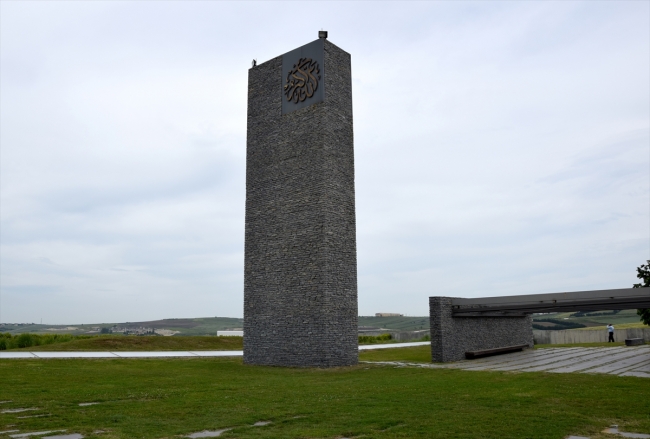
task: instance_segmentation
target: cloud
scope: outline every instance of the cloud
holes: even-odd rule
[[[359,302],[362,315],[384,310],[426,316],[428,295],[478,296],[628,287],[635,281],[635,267],[650,257],[650,60],[650,6],[643,2],[496,3],[486,2],[305,3],[296,9],[296,3],[152,2],[2,2],[0,18],[0,320],[17,322],[82,323],[216,315],[242,316],[247,70],[253,57],[262,62],[313,40],[321,27],[329,31],[330,40],[352,54],[355,129]],[[303,19],[313,9],[315,20]]]

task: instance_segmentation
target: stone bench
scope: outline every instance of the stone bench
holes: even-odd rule
[[[480,357],[500,354],[518,351],[524,350],[522,349],[529,347],[529,346],[525,344],[523,345],[518,345],[496,348],[480,350],[470,351],[465,352],[465,357],[468,359],[478,358]]]
[[[642,338],[632,338],[630,339],[626,339],[625,342],[626,346],[632,346],[643,345],[644,343],[644,339]]]

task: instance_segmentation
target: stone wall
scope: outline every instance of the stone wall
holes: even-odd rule
[[[452,297],[429,297],[430,314],[431,348],[433,362],[446,362],[463,360],[467,351],[479,350],[526,344],[533,348],[532,316],[518,317],[452,317]]]
[[[282,115],[282,55],[249,70],[248,95],[244,298],[244,363],[251,364],[328,367],[356,364],[358,360],[356,240],[351,67],[350,55],[328,41],[324,41],[324,63],[321,67],[325,101]]]
[[[584,330],[574,329],[572,330],[533,330],[535,344],[563,344],[608,342],[608,334],[606,329],[600,330]],[[630,328],[626,329],[615,329],[615,333],[614,338],[616,342],[623,342],[627,339],[636,338],[643,338],[646,342],[650,342],[650,328]]]

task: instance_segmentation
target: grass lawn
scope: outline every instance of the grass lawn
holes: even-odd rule
[[[11,400],[0,405],[0,410],[22,407],[37,407],[36,411],[0,414],[0,431],[17,428],[22,432],[61,429],[82,434],[88,438],[173,438],[206,429],[234,428],[220,437],[228,438],[529,438],[563,438],[572,433],[598,438],[598,432],[611,424],[619,424],[623,431],[650,432],[650,384],[647,379],[604,375],[484,372],[438,369],[396,368],[363,363],[358,366],[332,369],[294,369],[243,365],[240,358],[185,359],[37,360],[0,360],[0,401]],[[392,360],[400,350],[401,360],[420,359],[428,346],[361,353],[361,360]],[[256,421],[273,421],[268,426],[252,427]],[[79,407],[83,402],[101,402],[97,405]],[[20,419],[22,415],[49,415]],[[93,434],[98,429],[105,433]]]
[[[359,361],[396,361],[420,363],[431,363],[431,348],[429,344],[420,346],[391,349],[365,350],[359,352]]]
[[[11,351],[85,351],[181,351],[204,350],[243,350],[243,337],[207,336],[175,336],[171,337],[151,336],[123,336],[100,336],[38,346],[33,346],[20,349],[11,349]]]
[[[243,350],[243,338],[235,336],[174,336],[170,337],[150,336],[111,336],[93,336],[82,338],[76,338],[69,341],[64,341],[21,348],[12,348],[11,351],[133,351],[186,351],[209,350]],[[367,336],[360,337],[362,345],[373,344],[387,344],[398,343],[393,340],[384,340],[380,337]]]

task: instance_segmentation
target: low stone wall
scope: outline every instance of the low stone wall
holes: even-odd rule
[[[535,344],[564,344],[608,342],[608,334],[606,330],[574,330],[560,330],[556,331],[548,330],[533,330],[533,335]],[[615,329],[614,339],[618,342],[622,342],[626,339],[635,338],[643,338],[646,342],[650,341],[650,328],[629,328],[627,329]]]
[[[464,359],[466,351],[489,349],[523,344],[533,347],[532,316],[514,317],[452,317],[452,297],[430,297],[430,326],[432,362],[449,362]]]

